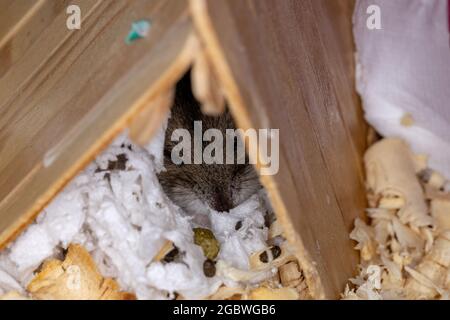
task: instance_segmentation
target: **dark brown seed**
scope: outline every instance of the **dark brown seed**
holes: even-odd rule
[[[126,155],[127,154],[122,153],[122,154],[117,155],[117,160],[115,161],[108,161],[108,166],[107,170],[125,170],[126,168],[126,163],[128,159]]]
[[[276,219],[276,217],[274,213],[272,212],[266,211],[266,213],[264,217],[264,226],[268,228],[271,226]]]
[[[235,230],[237,231],[238,230],[242,227],[242,221],[238,221],[235,226]]]
[[[274,259],[278,258],[281,254],[281,248],[278,246],[273,246],[271,249],[271,251],[273,259]]]
[[[119,170],[125,170],[126,168],[126,163],[128,160],[127,155],[123,153],[118,155],[117,156],[117,162],[116,169]]]
[[[175,248],[171,250],[171,251],[167,253],[165,257],[163,258],[163,262],[168,263],[173,262],[178,255],[179,253],[179,251],[177,247],[173,247]]]
[[[216,273],[216,269],[214,261],[210,260],[211,259],[206,259],[204,262],[203,266],[203,270],[206,277],[214,277]]]
[[[259,258],[261,262],[266,263],[268,263],[269,259],[268,260],[268,255],[266,251],[264,251],[264,252],[260,254]]]
[[[107,170],[114,170],[116,166],[117,161],[108,161],[108,165]]]
[[[266,214],[264,216],[264,223],[265,227],[269,228],[272,222],[271,223],[271,218],[268,212],[266,212]]]

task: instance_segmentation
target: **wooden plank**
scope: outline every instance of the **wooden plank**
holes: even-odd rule
[[[31,79],[25,79],[26,83],[12,99],[1,106],[0,113],[0,227],[0,247],[4,246],[20,232],[66,183],[105,146],[160,92],[167,92],[186,70],[191,62],[195,45],[186,2],[182,0],[158,1],[135,0],[131,1],[102,1],[83,22],[81,30],[73,32],[47,50],[52,54]],[[151,20],[152,25],[148,36],[129,45],[124,42],[133,21],[144,18]],[[65,28],[65,19],[63,27],[52,23],[53,30],[45,31],[58,33],[60,28]],[[11,70],[21,67],[19,62]]]
[[[68,18],[65,10],[69,4],[79,4],[82,13],[81,18],[83,22],[89,15],[93,7],[99,4],[99,0],[84,0],[76,2],[68,0],[60,0],[56,1],[52,0],[20,0],[16,3],[21,3],[36,4],[27,13],[25,18],[14,20],[15,24],[20,27],[16,27],[14,32],[9,34],[9,36],[0,40],[0,87],[3,94],[7,93],[12,97],[20,88],[20,83],[17,83],[18,78],[23,81],[33,76],[40,65],[45,64],[46,59],[50,57],[49,51],[53,48],[57,48],[56,43],[64,42],[66,37],[73,33],[64,27],[64,21]],[[16,16],[9,8],[1,13],[12,17]],[[12,66],[20,63],[20,68],[15,67],[13,71],[9,72]],[[6,98],[2,94],[1,101],[4,102]],[[40,51],[35,49],[40,47]],[[56,30],[56,26],[60,26]],[[39,60],[41,64],[37,63]]]
[[[43,5],[45,0],[0,0],[0,49],[3,45],[3,44],[13,37],[15,34],[38,9]]]
[[[338,43],[339,36],[330,21],[344,19],[351,20],[349,13],[334,16],[325,2],[314,0],[257,1],[253,0],[236,2],[193,0],[191,6],[196,26],[217,69],[233,114],[240,128],[280,128],[280,171],[276,176],[263,176],[262,181],[267,189],[278,216],[287,230],[287,237],[294,244],[313,295],[317,298],[337,298],[348,278],[354,274],[358,259],[348,235],[352,221],[357,215],[362,215],[365,202],[360,152],[364,147],[359,136],[365,132],[363,121],[359,122],[360,113],[352,84],[352,76],[346,75],[346,58],[353,50],[349,43]]]

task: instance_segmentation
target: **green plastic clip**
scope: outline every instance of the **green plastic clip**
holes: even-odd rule
[[[131,44],[133,42],[137,40],[146,37],[150,29],[151,25],[150,21],[144,19],[132,23],[130,32],[129,33],[125,41],[127,44]]]

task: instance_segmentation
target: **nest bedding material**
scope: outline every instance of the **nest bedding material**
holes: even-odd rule
[[[258,194],[227,214],[212,211],[208,214],[212,233],[220,248],[219,252],[215,249],[211,258],[217,257],[213,275],[205,275],[204,264],[207,254],[197,245],[193,230],[198,226],[164,195],[155,174],[162,169],[162,131],[145,150],[134,146],[124,134],[120,137],[64,190],[38,217],[36,221],[14,242],[0,254],[0,297],[7,299],[68,299],[73,298],[90,299],[162,299],[180,297],[187,298],[234,299],[290,299],[309,298],[306,282],[295,258],[291,254],[277,219],[267,228],[266,210],[271,210],[264,193]],[[344,299],[448,299],[450,291],[450,202],[449,183],[442,175],[428,168],[425,156],[413,154],[406,143],[399,139],[383,139],[368,149],[364,158],[367,178],[368,222],[357,219],[350,237],[356,241],[361,258],[360,274],[351,280],[342,295]],[[66,290],[74,277],[70,272],[73,266],[80,267],[78,291]]]
[[[343,295],[343,299],[448,299],[450,295],[450,193],[448,181],[439,173],[428,168],[424,157],[413,154],[406,143],[399,139],[386,138],[369,148],[364,158],[367,178],[367,188],[369,207],[367,211],[369,218],[368,223],[358,219],[350,236],[357,242],[356,249],[360,251],[361,262],[359,275],[350,281]]]
[[[89,261],[85,256],[90,254],[101,275],[117,280],[118,284],[111,284],[112,299],[118,298],[120,289],[134,295],[139,299],[165,299],[179,297],[193,299],[210,297],[217,298],[227,298],[238,295],[242,298],[272,297],[299,298],[299,290],[306,290],[305,282],[300,271],[295,276],[299,282],[289,286],[299,289],[282,288],[278,274],[278,266],[295,261],[278,230],[271,232],[277,247],[281,246],[282,254],[261,264],[251,263],[263,252],[268,249],[269,230],[265,224],[265,215],[271,210],[263,191],[226,214],[210,211],[211,230],[220,244],[214,276],[204,274],[205,257],[201,247],[194,244],[193,229],[195,222],[170,201],[163,192],[156,175],[163,168],[162,155],[165,129],[163,127],[147,148],[136,147],[124,134],[116,139],[112,145],[70,183],[39,215],[34,223],[26,229],[22,235],[0,254],[0,295],[8,293],[9,297],[56,298],[70,298],[74,295],[49,294],[40,292],[41,296],[33,295],[30,284],[36,288],[42,286],[35,278],[46,278],[36,271],[45,260],[44,268],[52,263],[58,266],[65,263],[63,251],[76,244],[83,261]],[[43,273],[51,275],[51,282],[66,277],[50,269]],[[168,263],[163,258],[169,248],[178,255]],[[99,274],[92,272],[92,277],[85,276],[86,283],[97,281]],[[249,292],[263,282],[266,291]],[[58,293],[59,283],[54,283],[46,288]],[[86,293],[85,298],[100,297],[94,293]],[[81,266],[90,270],[94,267]]]
[[[431,1],[415,0],[396,1],[382,0],[357,0],[353,17],[353,32],[356,49],[356,88],[362,99],[365,119],[384,137],[398,137],[406,141],[414,152],[429,154],[429,167],[450,178],[450,110],[449,106],[450,94],[449,86],[450,80],[448,1],[440,0]],[[379,7],[381,25],[379,30],[368,29],[368,8]]]

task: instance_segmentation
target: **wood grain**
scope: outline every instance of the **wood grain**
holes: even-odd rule
[[[65,27],[65,19],[57,14],[51,25],[40,35],[40,45],[31,45],[21,59],[17,60],[1,80],[6,77],[15,82],[14,88],[8,86],[7,81],[1,83],[0,94],[5,98],[0,106],[0,195],[0,248],[19,233],[66,183],[122,130],[158,92],[167,92],[189,66],[193,58],[192,33],[186,2],[181,0],[151,2],[143,0],[122,1],[71,1],[85,7],[90,13],[84,17],[80,31],[68,31]],[[132,22],[144,18],[152,20],[152,27],[148,36],[129,45],[124,42]],[[24,57],[34,55],[44,57],[29,60]],[[41,52],[44,42],[47,56]],[[32,72],[34,76],[28,77],[26,72]],[[11,94],[17,85],[20,89]],[[56,42],[50,35],[57,36]]]
[[[172,88],[166,92],[159,93],[148,102],[135,117],[129,126],[128,129],[130,139],[135,143],[143,147],[149,143],[156,132],[160,127],[161,123],[165,120],[174,100],[174,93],[175,89]]]
[[[57,44],[65,41],[67,37],[73,34],[65,26],[65,21],[67,17],[65,10],[70,3],[79,4],[82,13],[81,17],[82,21],[87,19],[96,5],[100,4],[100,0],[83,0],[76,2],[68,0],[19,0],[18,2],[24,2],[35,5],[31,7],[23,18],[16,21],[14,32],[9,33],[9,37],[5,37],[0,40],[0,81],[1,102],[7,99],[6,93],[10,97],[17,93],[21,87],[18,85],[26,85],[25,79],[34,76],[40,65],[45,64],[48,59],[52,57],[52,50],[58,48]],[[9,11],[13,9],[7,9],[2,13],[15,16]],[[14,66],[13,70],[10,69]]]
[[[278,216],[283,223],[290,241],[294,244],[313,295],[317,298],[336,298],[343,289],[345,283],[356,271],[357,257],[348,236],[354,218],[363,214],[365,203],[361,160],[360,156],[364,147],[365,127],[354,90],[353,79],[348,63],[348,58],[353,52],[350,29],[351,10],[334,10],[327,1],[308,0],[262,1],[215,1],[193,0],[191,4],[195,24],[217,69],[233,114],[240,128],[280,128],[280,170],[277,175],[263,177],[262,181],[268,191]]]
[[[44,3],[45,0],[0,0],[0,48],[10,39],[15,36],[16,33],[27,21]]]
[[[348,235],[355,217],[362,215],[365,204],[361,160],[365,147],[366,130],[354,88],[353,47],[351,32],[352,1],[338,0],[284,0],[214,1],[192,0],[191,5],[193,18],[204,43],[208,59],[213,65],[239,128],[280,128],[280,170],[277,175],[262,177],[276,211],[296,249],[313,295],[317,298],[335,298],[354,271],[357,259]],[[168,92],[192,62],[198,45],[193,36],[186,0],[161,1],[129,0],[108,1],[94,0],[74,0],[82,9],[82,30],[70,31],[65,28],[65,0],[30,2],[1,0],[0,24],[0,249],[20,232],[67,182],[121,131],[137,117],[154,113],[152,119],[160,119],[166,111],[163,104],[152,103],[161,93]],[[141,18],[151,19],[152,27],[149,36],[127,46],[124,41],[132,22]],[[156,121],[150,121],[146,131],[151,133]]]

